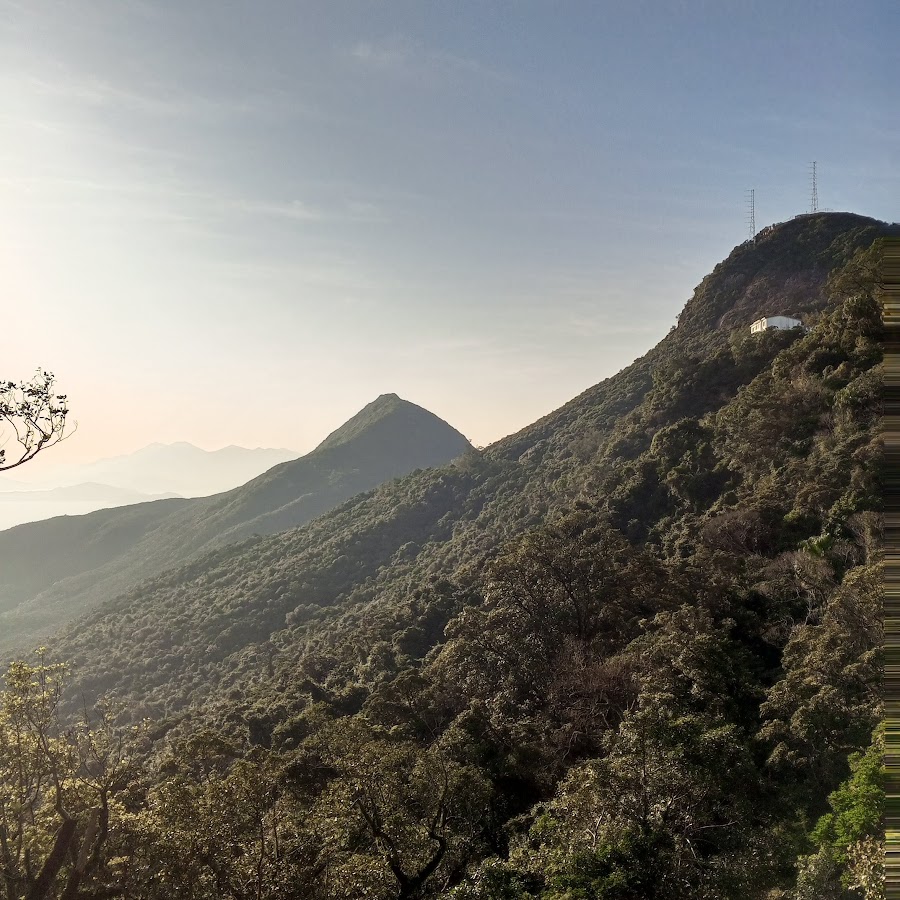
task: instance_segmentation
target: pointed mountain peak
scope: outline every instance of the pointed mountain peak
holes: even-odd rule
[[[314,452],[333,449],[339,446],[357,442],[367,436],[372,437],[377,431],[382,441],[387,438],[401,442],[405,441],[426,439],[428,443],[442,444],[461,453],[470,448],[468,440],[446,422],[427,410],[401,398],[396,393],[386,393],[377,397],[325,439]]]

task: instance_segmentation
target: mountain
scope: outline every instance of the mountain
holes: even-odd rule
[[[172,494],[191,497],[204,496],[225,491],[241,485],[275,465],[296,458],[297,454],[291,450],[229,446],[215,451],[206,451],[185,441],[171,444],[155,443],[129,454],[76,465],[61,465],[48,469],[41,469],[34,483],[37,488],[69,487],[81,483],[99,483],[145,495]],[[31,478],[24,468],[22,478]]]
[[[761,341],[750,340],[749,325],[762,315],[788,313],[814,327],[828,308],[826,284],[830,272],[881,236],[897,233],[897,228],[847,212],[794,218],[739,246],[700,283],[671,333],[641,359],[527,428],[447,467],[412,474],[343,505],[306,527],[212,552],[181,569],[172,569],[92,613],[58,638],[59,652],[78,666],[82,686],[92,691],[114,688],[139,714],[177,711],[255,668],[278,649],[315,644],[314,634],[340,632],[373,603],[402,605],[409,584],[431,584],[436,577],[454,580],[479,569],[505,542],[580,504],[605,504],[609,518],[634,541],[661,540],[648,523],[630,511],[643,490],[649,503],[657,489],[632,467],[661,444],[658,435],[685,422],[699,424],[727,407],[799,337],[794,331],[770,334]],[[165,668],[146,664],[155,647],[167,647]],[[227,532],[234,539],[248,532],[244,528]]]
[[[879,238],[900,235],[900,228],[850,214],[822,214],[782,222],[735,249],[697,288],[670,334],[645,356],[529,427],[477,453],[382,484],[298,528],[213,549],[106,602],[54,637],[51,647],[74,671],[73,706],[110,691],[126,723],[151,718],[141,782],[121,795],[141,810],[132,835],[109,853],[126,853],[160,897],[186,891],[212,898],[227,883],[235,895],[485,900],[570,897],[749,898],[850,897],[852,883],[879,897],[883,779],[880,529],[882,322],[878,296]],[[800,318],[806,328],[750,334],[751,321],[778,313]]]
[[[390,393],[375,399],[307,456],[279,464],[238,488],[208,497],[183,500],[167,500],[24,525],[0,533],[0,618],[4,625],[4,641],[23,643],[144,579],[208,550],[258,534],[269,534],[305,523],[362,492],[416,469],[442,464],[472,449],[468,441],[456,430],[431,413]]]

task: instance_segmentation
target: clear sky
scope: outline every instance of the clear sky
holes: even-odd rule
[[[53,370],[69,395],[80,432],[54,457],[57,462],[128,452],[152,441],[187,440],[208,448],[231,444],[308,449],[377,394],[391,391],[435,411],[480,445],[519,429],[625,365],[663,336],[699,280],[745,236],[745,189],[756,188],[758,228],[806,210],[809,200],[808,163],[818,161],[820,206],[896,220],[900,194],[896,53],[900,30],[897,2],[639,2],[496,2],[209,0],[0,0],[0,272],[3,378],[23,378],[40,365]]]

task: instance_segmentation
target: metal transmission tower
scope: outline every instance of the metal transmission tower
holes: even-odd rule
[[[810,197],[810,213],[816,213],[818,210],[818,205],[816,161],[812,161],[810,168],[811,194]]]
[[[749,230],[749,239],[755,243],[756,232],[755,221],[755,189],[751,189],[746,192],[747,212],[747,223]]]

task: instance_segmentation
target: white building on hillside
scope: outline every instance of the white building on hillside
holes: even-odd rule
[[[760,318],[750,325],[750,329],[751,333],[759,333],[770,329],[785,330],[802,327],[802,323],[800,320],[783,316],[773,316]]]

